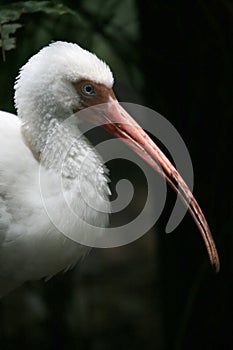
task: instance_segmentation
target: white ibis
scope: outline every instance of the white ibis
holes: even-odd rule
[[[99,120],[110,133],[127,141],[127,144],[158,172],[158,163],[162,170],[161,174],[172,188],[182,197],[202,235],[212,264],[218,272],[219,262],[217,251],[206,220],[198,204],[182,178],[170,162],[143,130],[119,104],[112,90],[113,78],[110,68],[93,54],[72,43],[56,42],[44,48],[30,59],[22,68],[15,84],[15,103],[18,116],[0,111],[0,297],[27,281],[49,277],[73,266],[90,249],[68,238],[53,225],[42,202],[38,182],[38,172],[42,170],[47,177],[49,193],[63,224],[74,227],[78,234],[85,234],[85,224],[80,227],[63,216],[63,200],[60,204],[60,197],[56,185],[51,179],[52,174],[61,171],[58,167],[59,153],[74,136],[68,127],[63,135],[56,134],[55,128],[76,112],[90,106],[105,103],[105,109],[91,116],[93,123]],[[81,217],[104,227],[108,225],[108,215],[101,210],[108,197],[109,190],[105,174],[105,167],[101,159],[85,138],[81,138],[75,141],[76,149],[72,157],[72,167],[68,153],[67,162],[63,166],[66,170],[62,175],[67,190]],[[89,186],[85,191],[88,195],[95,187],[98,179],[98,192],[95,199],[98,211],[88,209],[78,195],[77,189],[83,186]],[[89,153],[88,158],[88,174],[93,173],[98,175],[86,180],[84,184],[80,182],[79,172],[87,169],[80,167],[81,160],[88,148]],[[50,133],[54,134],[53,143],[48,146]],[[46,145],[47,149],[46,157],[42,160],[41,155]],[[53,148],[55,144],[56,153]]]

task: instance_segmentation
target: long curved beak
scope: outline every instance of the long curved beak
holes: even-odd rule
[[[201,210],[201,209],[189,188],[181,176],[164,154],[138,124],[125,110],[115,99],[108,103],[108,107],[104,113],[104,118],[106,122],[103,126],[107,131],[116,136],[121,138],[142,158],[156,171],[160,174],[180,197],[187,208],[198,228],[204,240],[211,264],[216,272],[218,272],[220,268],[220,264],[217,250],[208,225],[204,215]]]

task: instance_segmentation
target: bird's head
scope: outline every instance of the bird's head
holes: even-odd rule
[[[97,103],[106,102],[112,93],[113,77],[111,70],[106,64],[95,55],[86,50],[82,49],[79,45],[65,42],[54,42],[29,59],[29,60],[21,69],[15,85],[15,103],[19,116],[25,121],[32,118],[36,114],[45,115],[61,119],[65,119],[75,111]]]
[[[112,89],[113,83],[113,77],[110,68],[101,60],[94,55],[75,44],[63,42],[56,42],[43,49],[29,60],[27,64],[22,68],[15,86],[15,101],[19,116],[27,123],[31,120],[38,121],[38,118],[45,119],[55,118],[63,120],[77,112],[93,106],[96,108],[96,113],[84,113],[84,116],[94,123],[100,124],[106,129],[117,137],[121,137],[132,149],[165,178],[168,183],[180,196],[188,208],[203,237],[212,263],[218,271],[219,266],[218,255],[206,220],[199,206],[188,187],[178,172],[167,158],[132,117],[119,104]],[[103,108],[97,109],[100,104]]]

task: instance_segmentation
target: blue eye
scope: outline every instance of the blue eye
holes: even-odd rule
[[[82,85],[81,89],[84,94],[87,95],[95,95],[96,93],[95,89],[93,85],[89,83],[85,83],[87,84]]]

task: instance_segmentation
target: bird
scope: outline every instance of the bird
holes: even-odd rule
[[[82,114],[93,123],[100,123],[106,130],[126,143],[157,172],[159,173],[183,200],[204,239],[211,263],[217,272],[219,268],[219,258],[215,244],[205,217],[192,193],[176,169],[149,136],[119,103],[113,91],[114,80],[112,71],[106,63],[94,54],[75,43],[56,41],[44,47],[27,61],[20,71],[15,83],[15,104],[17,115],[2,111],[0,113],[0,298],[30,280],[48,279],[60,272],[70,269],[89,252],[90,247],[81,244],[64,234],[52,221],[42,199],[40,186],[38,182],[38,173],[40,173],[47,202],[51,203],[54,217],[63,229],[73,231],[79,237],[90,234],[85,221],[100,227],[100,234],[108,225],[110,208],[108,171],[101,157],[85,136],[76,137],[71,127],[66,126],[65,121],[72,116],[78,116],[76,128],[78,133],[80,121],[78,115],[89,108],[93,108],[93,112]],[[64,193],[77,212],[78,216],[67,217],[64,213],[64,204],[58,183],[62,178]],[[94,203],[94,207],[88,206],[79,194],[83,192]],[[82,166],[82,161],[88,153],[87,166]],[[104,111],[97,107],[104,104]],[[62,158],[63,151],[68,155]]]

